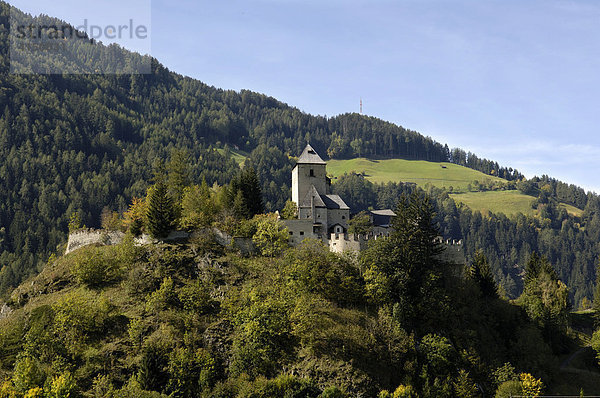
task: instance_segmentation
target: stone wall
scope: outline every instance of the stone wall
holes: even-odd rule
[[[389,234],[383,234],[375,235],[371,234],[367,235],[353,234],[338,234],[332,233],[328,239],[329,247],[332,252],[341,253],[347,251],[353,251],[358,252],[366,249],[369,241],[378,239],[386,236]]]
[[[125,236],[125,233],[118,231],[112,231],[92,229],[81,229],[69,234],[67,245],[65,252],[67,254],[82,247],[90,245],[103,245],[107,246],[120,244]],[[183,231],[172,231],[164,241],[175,241],[188,239],[190,234]],[[145,234],[134,239],[134,244],[139,245],[149,244],[157,241]]]
[[[65,255],[82,247],[90,245],[117,245],[122,242],[125,234],[119,231],[111,231],[91,229],[82,229],[69,234]],[[212,231],[218,244],[225,247],[232,247],[237,249],[244,255],[251,255],[254,251],[254,246],[250,238],[234,238],[216,228],[212,228]],[[167,237],[161,240],[167,242],[186,242],[195,235],[183,231],[172,231]],[[158,243],[159,241],[150,237],[151,236],[145,234],[134,239],[134,244],[139,245]]]
[[[309,238],[318,238],[318,236],[313,233],[313,223],[312,219],[294,219],[290,220],[282,220],[282,221],[288,230],[289,236],[289,241],[290,245],[295,246],[299,245],[304,239]]]
[[[119,231],[112,231],[89,229],[82,229],[69,234],[65,255],[77,249],[85,246],[98,244],[103,245],[115,245],[120,243],[124,237],[124,233]]]

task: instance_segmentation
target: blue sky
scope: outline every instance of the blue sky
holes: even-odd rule
[[[249,89],[270,95],[310,113],[332,116],[341,113],[358,111],[360,97],[364,104],[364,112],[418,131],[452,147],[456,146],[521,170],[528,176],[546,174],[600,193],[600,137],[597,133],[600,117],[600,2],[556,0],[530,1],[374,0],[246,0],[198,1],[134,0],[136,7],[126,7],[116,0],[96,1],[69,1],[14,0],[10,2],[32,13],[43,12],[77,23],[83,19],[103,15],[95,7],[108,11],[120,10],[120,17],[139,14],[141,21],[151,15],[151,54],[173,71],[197,78],[208,84],[227,89]],[[135,50],[136,43],[124,43]]]

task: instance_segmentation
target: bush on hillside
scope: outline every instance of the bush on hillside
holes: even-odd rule
[[[81,249],[76,253],[73,264],[71,268],[71,272],[79,282],[90,287],[98,287],[118,279],[123,275],[123,269],[119,260],[112,254],[114,250],[96,247]]]

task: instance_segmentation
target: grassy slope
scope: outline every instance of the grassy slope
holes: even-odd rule
[[[509,216],[514,215],[520,212],[526,215],[534,215],[532,204],[535,198],[515,190],[503,191],[467,192],[467,188],[475,180],[481,183],[486,182],[493,182],[506,183],[504,179],[487,175],[475,170],[449,163],[442,163],[396,159],[375,160],[363,158],[357,158],[348,160],[329,160],[327,167],[328,172],[335,177],[351,172],[362,173],[369,180],[376,183],[387,182],[412,182],[422,187],[428,184],[438,187],[453,188],[453,192],[459,192],[451,195],[454,200],[468,205],[471,209],[483,212],[503,213]],[[570,205],[561,204],[571,215],[580,216],[582,211]]]
[[[337,178],[345,173],[355,172],[364,174],[368,180],[378,183],[383,182],[413,182],[422,187],[429,183],[437,187],[448,187],[452,186],[455,191],[466,191],[467,185],[476,180],[480,182],[489,181],[507,182],[503,179],[487,175],[475,170],[449,163],[440,163],[399,159],[374,160],[363,158],[358,158],[347,160],[329,160],[327,167],[328,172]]]
[[[239,150],[234,149],[230,149],[231,157],[237,162],[240,167],[242,167],[245,161],[249,156],[250,155],[246,152]],[[224,154],[226,149],[222,149],[220,148],[218,149],[219,153]]]
[[[569,214],[577,217],[581,217],[583,213],[583,210],[577,208],[571,205],[563,203],[561,203],[560,206],[566,209]]]
[[[536,200],[533,196],[526,195],[516,190],[498,191],[472,192],[460,194],[454,194],[450,195],[455,201],[459,201],[467,205],[472,209],[477,209],[484,213],[490,212],[493,213],[503,213],[508,216],[515,215],[519,212],[528,215],[533,215],[532,203]]]

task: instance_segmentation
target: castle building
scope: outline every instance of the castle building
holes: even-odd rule
[[[383,210],[370,212],[371,220],[374,226],[374,233],[369,236],[355,236],[348,233],[348,223],[350,219],[351,210],[340,196],[330,193],[331,182],[326,173],[326,163],[311,146],[307,145],[299,158],[292,172],[292,200],[296,205],[299,213],[296,220],[283,220],[290,233],[289,242],[293,245],[297,245],[307,238],[319,239],[329,246],[332,251],[340,252],[348,250],[361,250],[365,246],[368,239],[389,235],[391,219],[395,214],[390,210]]]

